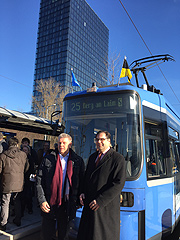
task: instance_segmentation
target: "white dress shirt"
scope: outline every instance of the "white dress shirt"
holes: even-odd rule
[[[67,168],[67,164],[69,156],[69,153],[64,157],[59,153],[60,158],[62,167],[63,175],[62,191],[62,195],[60,196],[63,196],[64,191],[64,187],[66,174]]]

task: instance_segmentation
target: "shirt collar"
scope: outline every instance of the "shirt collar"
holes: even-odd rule
[[[63,160],[67,161],[69,157],[69,152],[64,158],[59,152],[60,159],[65,159]]]
[[[102,155],[104,155],[109,151],[110,147],[108,147],[103,153],[102,151]]]

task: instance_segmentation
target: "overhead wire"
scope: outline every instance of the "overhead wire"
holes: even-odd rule
[[[5,76],[1,75],[0,76],[1,77],[7,79],[16,83],[20,84],[24,86],[32,89],[33,88],[29,86],[20,82]]]
[[[131,22],[135,28],[138,34],[142,40],[144,44],[148,50],[151,55],[153,56],[152,52],[151,51],[146,43],[144,39],[140,33],[134,22],[126,9],[121,0],[119,0],[120,3],[128,16]],[[179,103],[180,103],[180,101],[176,94],[171,86],[169,82],[165,76],[159,65],[157,65],[157,66],[162,74],[167,83],[175,96]]]

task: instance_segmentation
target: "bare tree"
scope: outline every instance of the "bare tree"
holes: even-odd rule
[[[121,71],[120,58],[120,53],[119,53],[113,52],[115,53],[110,53],[108,64],[108,81],[110,85],[118,83],[119,79],[120,69]]]
[[[32,103],[34,111],[38,116],[49,119],[51,118],[51,113],[57,110],[62,110],[63,101],[64,95],[65,97],[66,92],[62,86],[56,81],[52,78],[48,78],[50,79],[46,79],[36,80],[36,86],[35,90],[36,90],[35,94],[32,98]],[[61,116],[62,115],[58,116],[59,120],[61,120]]]

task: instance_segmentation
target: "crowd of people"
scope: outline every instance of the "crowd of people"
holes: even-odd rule
[[[0,207],[1,211],[0,216],[0,230],[6,230],[6,226],[8,222],[10,205],[11,207],[11,215],[14,216],[13,223],[18,226],[21,226],[21,219],[24,215],[24,212],[27,207],[28,214],[33,214],[33,196],[35,196],[35,177],[37,173],[40,164],[43,159],[39,153],[40,152],[44,156],[50,153],[50,148],[49,142],[44,142],[43,149],[39,149],[37,153],[30,145],[30,140],[27,138],[23,138],[20,144],[16,137],[11,137],[7,143],[3,137],[4,137],[2,132],[0,132],[0,199]]]
[[[33,195],[36,195],[42,218],[42,234],[43,240],[50,240],[54,239],[63,240],[67,240],[69,235],[70,225],[76,215],[76,210],[83,205],[83,210],[77,240],[107,240],[111,239],[118,240],[120,232],[120,194],[125,182],[125,161],[123,156],[111,148],[111,136],[109,132],[105,131],[99,131],[96,135],[96,145],[97,151],[89,157],[88,163],[86,169],[82,158],[75,153],[72,149],[72,138],[69,134],[63,133],[59,135],[57,144],[54,150],[50,150],[50,146],[48,142],[44,142],[44,147],[36,153],[30,146],[30,142],[28,138],[23,138],[20,147],[18,147],[18,139],[14,137],[10,138],[7,146],[0,132],[0,159],[1,203],[1,209],[0,230],[5,231],[8,222],[9,206],[12,202],[14,206],[14,224],[20,226],[22,217],[26,207],[29,214],[33,213],[32,202]]]

